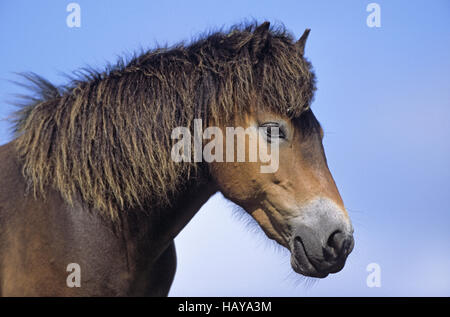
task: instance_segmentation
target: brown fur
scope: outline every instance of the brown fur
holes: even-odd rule
[[[171,131],[178,126],[190,127],[194,118],[202,118],[205,125],[231,122],[234,118],[247,112],[255,97],[260,108],[297,118],[311,104],[316,82],[310,64],[299,51],[291,35],[282,28],[268,30],[268,23],[260,26],[251,25],[232,27],[228,32],[215,32],[188,45],[180,44],[168,49],[154,49],[134,58],[128,63],[121,62],[104,72],[86,71],[66,87],[56,87],[34,74],[25,75],[38,94],[29,99],[16,115],[17,151],[23,163],[23,172],[35,196],[44,195],[50,186],[59,191],[70,204],[78,197],[85,203],[116,220],[120,211],[135,208],[152,210],[165,207],[197,177],[202,168],[195,164],[173,162],[170,157],[172,144]]]
[[[151,51],[133,59],[126,65],[122,62],[102,73],[88,70],[82,79],[73,79],[71,84],[59,88],[33,74],[24,74],[37,94],[27,98],[16,116],[16,139],[0,148],[0,256],[0,291],[0,295],[59,296],[164,296],[169,292],[176,266],[174,239],[205,202],[217,191],[252,215],[269,237],[290,250],[292,268],[299,274],[323,278],[342,269],[353,246],[353,229],[336,185],[328,168],[322,142],[323,130],[309,107],[314,91],[314,75],[303,55],[308,29],[296,43],[283,29],[269,29],[269,23],[232,28],[228,33],[214,33],[189,45]],[[263,137],[262,148],[277,141],[280,167],[272,173],[260,173],[261,161],[247,162],[176,163],[171,160],[172,131],[177,125],[192,128],[192,120],[200,117],[206,126],[231,127],[263,127],[269,123],[277,125],[283,133],[277,136],[252,129],[248,136],[237,136],[238,142],[233,144],[235,153],[239,140]],[[68,288],[66,266],[76,262],[81,268],[81,287]],[[247,155],[255,150],[245,141]]]

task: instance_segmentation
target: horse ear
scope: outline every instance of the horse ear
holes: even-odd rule
[[[266,21],[262,23],[262,24],[255,28],[254,33],[256,35],[262,35],[266,34],[270,27],[270,22]]]
[[[267,21],[256,27],[253,33],[252,49],[254,57],[257,59],[257,57],[261,51],[267,44],[267,39],[269,34],[270,22],[267,22]]]
[[[309,35],[310,31],[310,29],[306,29],[303,34],[300,38],[295,44],[299,50],[300,54],[303,55],[304,55],[304,53],[306,41]]]

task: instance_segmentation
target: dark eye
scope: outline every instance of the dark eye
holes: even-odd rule
[[[275,122],[268,122],[261,124],[261,127],[266,135],[269,141],[271,140],[269,139],[284,139],[286,138],[286,134],[284,130],[280,125],[279,123]]]

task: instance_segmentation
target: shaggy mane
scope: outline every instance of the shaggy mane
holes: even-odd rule
[[[120,212],[132,208],[152,210],[166,207],[191,183],[203,177],[198,163],[174,163],[170,157],[172,145],[171,132],[177,126],[191,127],[194,118],[202,118],[204,124],[229,122],[249,110],[251,104],[297,118],[311,104],[316,83],[310,64],[299,51],[292,36],[281,27],[269,28],[254,24],[235,26],[225,32],[221,31],[209,34],[187,45],[180,44],[170,48],[156,48],[133,58],[128,62],[122,61],[102,72],[86,69],[75,74],[68,85],[59,87],[32,73],[22,74],[28,84],[21,84],[33,90],[32,96],[25,97],[14,117],[17,149],[23,164],[23,172],[34,194],[44,196],[49,187],[56,188],[70,204],[78,197],[86,204],[115,219]]]

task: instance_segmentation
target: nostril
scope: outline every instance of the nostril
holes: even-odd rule
[[[327,246],[332,248],[335,249],[340,249],[342,242],[343,238],[342,240],[343,233],[339,230],[336,230],[330,235],[327,241]]]
[[[330,256],[335,258],[347,255],[351,246],[352,242],[352,238],[343,232],[339,230],[335,230],[329,237],[327,241],[327,252]]]
[[[327,241],[326,246],[323,250],[324,255],[326,260],[332,260],[338,257],[340,245],[339,247],[339,235],[340,231],[336,230],[329,236]]]

